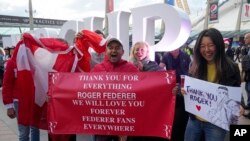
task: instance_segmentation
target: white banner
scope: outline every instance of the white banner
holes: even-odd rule
[[[245,3],[242,8],[242,15],[241,20],[244,21],[249,21],[250,19],[250,12],[249,7],[250,9],[250,4],[246,3]]]
[[[185,103],[185,107],[186,111],[191,113],[204,119],[226,130],[229,130],[229,125],[232,124],[236,124],[240,113],[241,90],[241,87],[232,87],[216,84],[186,76],[185,75],[185,80],[184,87],[187,93],[184,97]]]

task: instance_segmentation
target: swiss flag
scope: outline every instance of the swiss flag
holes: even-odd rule
[[[86,72],[90,71],[90,61],[91,57],[88,51],[89,47],[93,48],[96,52],[100,53],[105,51],[106,41],[101,37],[97,34],[91,31],[83,30],[83,37],[77,38],[75,42],[76,46],[70,46],[66,43],[61,40],[54,38],[42,38],[38,39],[31,35],[27,33],[23,34],[23,38],[17,45],[14,53],[13,58],[17,65],[17,83],[19,84],[20,92],[18,96],[19,102],[19,117],[18,122],[23,125],[28,125],[38,127],[42,129],[47,129],[47,106],[46,99],[47,101],[48,83],[48,72],[69,72],[82,71]]]

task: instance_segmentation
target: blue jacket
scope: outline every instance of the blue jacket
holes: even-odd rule
[[[191,61],[190,57],[187,54],[180,50],[179,55],[177,58],[178,59],[174,59],[172,55],[169,52],[165,54],[164,55],[162,59],[162,64],[163,62],[166,66],[166,70],[176,70],[176,82],[179,83],[180,81],[180,75],[188,75],[189,66]]]

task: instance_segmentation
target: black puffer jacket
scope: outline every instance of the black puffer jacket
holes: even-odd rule
[[[164,71],[164,68],[160,67],[156,62],[152,61],[148,61],[144,60],[143,62],[142,60],[143,66],[143,70],[141,71]]]

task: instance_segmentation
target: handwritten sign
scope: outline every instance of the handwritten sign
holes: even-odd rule
[[[48,113],[49,131],[54,134],[95,134],[118,135],[141,136],[157,136],[171,139],[172,126],[174,117],[175,97],[172,93],[172,90],[175,85],[175,74],[172,70],[167,72],[157,72],[135,73],[50,73],[49,92],[50,99],[48,103]]]
[[[241,90],[241,87],[232,87],[221,85],[200,80],[186,76],[185,75],[185,80],[184,87],[187,93],[184,97],[185,103],[185,110],[204,119],[226,130],[229,130],[229,125],[232,124],[236,124],[240,113]]]

